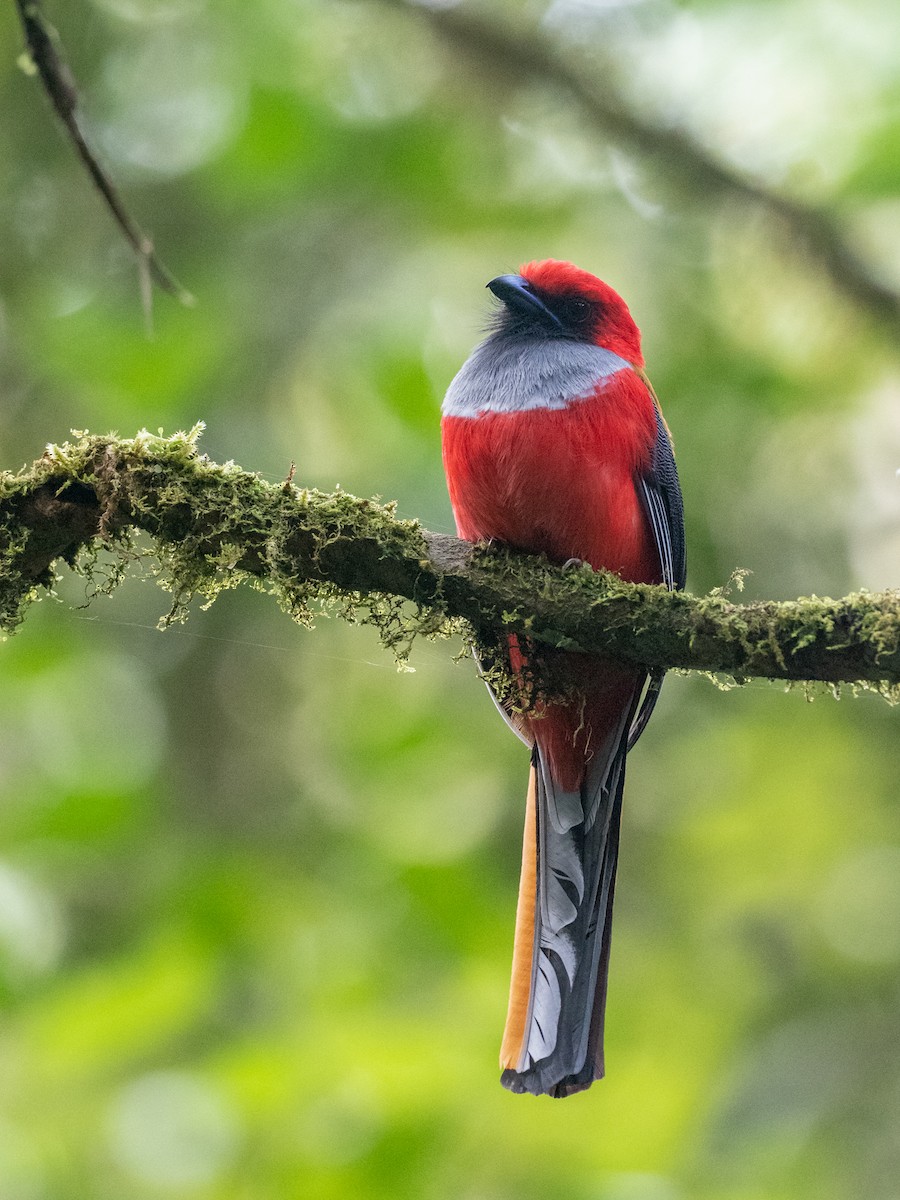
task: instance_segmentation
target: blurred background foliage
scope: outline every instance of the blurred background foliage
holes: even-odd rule
[[[0,1195],[5,1200],[310,1197],[608,1200],[895,1199],[900,1171],[900,823],[897,805],[898,714],[873,697],[816,700],[760,682],[724,693],[699,678],[672,678],[629,771],[608,1018],[608,1080],[564,1103],[511,1096],[497,1082],[516,893],[526,762],[473,672],[443,644],[419,647],[413,674],[399,675],[370,632],[327,621],[304,633],[252,591],[229,593],[182,628],[155,631],[167,599],[143,580],[86,607],[85,584],[69,576],[4,647],[0,709]],[[900,586],[900,376],[896,333],[833,284],[792,226],[740,193],[717,193],[612,140],[558,85],[472,56],[439,31],[446,4],[279,0],[47,0],[81,84],[86,126],[137,217],[199,304],[190,311],[158,295],[153,340],[145,335],[133,263],[52,118],[36,82],[14,67],[22,42],[11,3],[0,16],[0,381],[3,466],[15,467],[73,429],[172,430],[206,420],[205,451],[280,480],[296,461],[298,482],[385,496],[433,529],[453,530],[439,461],[438,400],[487,319],[486,280],[533,257],[569,257],[620,289],[643,327],[648,364],[675,436],[688,510],[689,587],[704,591],[746,566],[751,598]],[[828,210],[882,285],[900,285],[900,10],[894,0],[497,0],[463,9],[530,35],[615,92],[626,110],[694,143],[758,186]]]

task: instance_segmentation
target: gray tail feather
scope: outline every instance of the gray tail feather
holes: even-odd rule
[[[556,789],[536,746],[532,755],[537,775],[537,886],[531,990],[523,1049],[517,1068],[505,1069],[500,1080],[509,1090],[562,1097],[583,1090],[604,1074],[603,1030],[610,946],[611,922],[629,725],[632,715],[630,711],[611,754],[595,764],[578,793],[562,793]]]

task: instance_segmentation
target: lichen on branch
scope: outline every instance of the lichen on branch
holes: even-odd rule
[[[211,602],[221,590],[246,582],[269,591],[296,620],[308,623],[315,608],[324,605],[350,620],[374,625],[382,641],[404,662],[414,637],[463,629],[474,643],[491,646],[507,633],[518,633],[538,645],[608,654],[655,669],[677,668],[748,677],[860,684],[894,699],[900,694],[900,593],[858,593],[836,601],[812,597],[789,602],[736,604],[720,591],[701,597],[625,582],[611,573],[560,569],[545,560],[495,547],[480,547],[423,529],[416,521],[398,519],[393,507],[341,492],[329,493],[268,482],[230,462],[217,465],[198,451],[201,427],[166,438],[142,432],[130,439],[76,435],[74,442],[48,446],[40,459],[16,474],[0,473],[0,630],[14,631],[41,590],[53,587],[58,562],[90,575],[102,548],[113,558],[105,577],[115,583],[138,556],[151,555],[152,572],[173,598],[165,623],[184,618],[194,596]],[[137,530],[150,536],[149,551],[134,542]]]

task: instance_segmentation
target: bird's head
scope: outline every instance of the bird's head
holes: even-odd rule
[[[640,332],[622,298],[600,279],[568,262],[553,260],[525,263],[517,275],[505,275],[493,279],[487,286],[503,303],[497,327],[499,335],[559,338],[585,342],[607,349],[639,368],[644,365],[640,345]]]

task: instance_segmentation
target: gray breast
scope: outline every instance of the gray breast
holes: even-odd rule
[[[484,412],[511,413],[537,408],[560,409],[591,394],[601,381],[632,365],[613,352],[584,343],[562,339],[548,339],[541,341],[511,338],[507,335],[492,335],[473,351],[449,386],[442,407],[444,416],[472,417]]]

